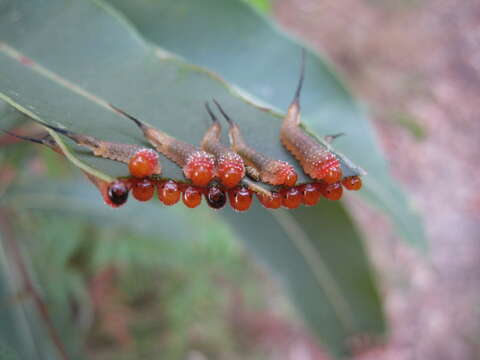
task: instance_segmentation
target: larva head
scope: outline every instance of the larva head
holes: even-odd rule
[[[223,208],[226,202],[227,198],[225,192],[216,184],[211,184],[208,188],[205,195],[207,202],[210,207],[215,209],[217,210]]]
[[[160,174],[161,169],[158,160],[158,153],[151,149],[141,149],[135,153],[132,157],[129,162],[129,170],[131,175],[137,178],[144,178],[150,176],[154,174]]]
[[[260,202],[265,208],[270,209],[279,209],[282,204],[282,195],[279,193],[275,191],[271,192],[271,197],[266,194],[261,193],[257,193],[257,196]]]
[[[317,183],[310,183],[302,186],[303,199],[302,199],[304,204],[310,206],[316,205],[318,201],[319,201],[322,194],[321,190],[321,186]]]
[[[151,179],[145,178],[144,179],[138,180],[133,183],[132,189],[132,193],[134,197],[136,200],[144,202],[144,201],[148,201],[153,197],[155,189],[155,186]]]
[[[271,183],[274,185],[284,185],[290,187],[294,186],[296,184],[298,176],[293,166],[286,162],[282,161],[275,161],[274,164],[272,174],[274,174],[274,178]]]
[[[127,202],[129,192],[129,188],[126,183],[120,180],[116,180],[108,185],[107,192],[107,204],[115,208],[123,205]]]
[[[303,195],[301,189],[298,187],[292,187],[286,189],[282,191],[282,197],[283,195],[282,204],[283,206],[289,209],[293,209],[298,208],[301,204],[303,199]]]
[[[247,187],[243,186],[239,186],[229,191],[229,199],[231,207],[235,210],[240,212],[248,210],[250,208],[252,201],[252,193]]]
[[[204,187],[216,176],[215,161],[214,157],[212,155],[200,150],[198,150],[189,155],[183,170],[185,177],[191,180],[193,184],[197,186]]]
[[[324,197],[330,200],[339,200],[342,196],[343,192],[343,188],[341,184],[338,182],[336,183],[324,185],[322,187],[322,193]]]
[[[356,191],[361,189],[362,185],[362,181],[360,177],[356,176],[350,176],[352,177],[347,177],[342,180],[342,185],[347,189]]]
[[[179,201],[181,193],[179,186],[174,180],[169,180],[158,185],[158,196],[160,201],[164,204],[168,206],[174,205]]]
[[[227,188],[232,188],[239,184],[241,180],[245,175],[245,168],[243,160],[239,155],[234,152],[227,152],[221,156],[218,160],[217,167],[217,175],[221,183]]]
[[[182,200],[185,205],[190,208],[194,208],[200,205],[201,201],[202,193],[202,189],[192,186],[187,186],[183,191]]]

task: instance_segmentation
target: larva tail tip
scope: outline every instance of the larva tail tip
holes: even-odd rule
[[[42,125],[49,128],[54,131],[64,135],[69,136],[69,137],[73,135],[70,131],[64,129],[48,124],[42,122],[41,125]]]
[[[217,118],[212,111],[208,103],[209,102],[205,102],[205,107],[211,119],[214,123],[218,122],[218,119]]]
[[[141,128],[145,127],[145,124],[138,119],[129,114],[117,107],[110,103],[108,105],[117,113],[133,121],[138,126]]]
[[[217,101],[216,99],[213,99],[213,101],[221,113],[222,115],[225,119],[230,125],[231,126],[235,125],[234,124],[233,120],[228,116],[224,110]]]
[[[306,52],[305,48],[302,48],[301,68],[300,72],[300,76],[295,94],[292,103],[294,103],[299,104],[299,100],[301,92],[303,86],[305,69],[306,56]]]

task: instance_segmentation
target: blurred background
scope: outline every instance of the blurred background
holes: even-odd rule
[[[0,206],[0,235],[2,240],[0,277],[11,289],[0,295],[0,321],[15,320],[21,329],[18,334],[1,327],[0,337],[7,339],[29,333],[31,354],[66,350],[80,359],[261,359],[324,360],[331,359],[321,344],[312,336],[276,281],[238,241],[228,226],[212,219],[208,211],[192,217],[179,212],[179,220],[199,228],[198,236],[190,241],[158,241],[156,234],[136,231],[156,223],[153,216],[127,227],[113,221],[107,228],[96,216],[110,209],[98,209],[98,194],[64,159],[47,149],[1,137],[0,197],[15,186],[15,195]],[[252,6],[327,56],[363,103],[367,105],[394,177],[398,179],[422,216],[430,249],[426,256],[400,240],[391,224],[378,212],[353,196],[345,199],[363,234],[374,267],[389,326],[387,341],[353,355],[357,359],[480,359],[480,204],[478,167],[480,152],[480,125],[476,107],[480,94],[480,2],[470,0],[412,0],[250,0]],[[0,359],[16,359],[12,353],[0,347]],[[52,344],[37,342],[38,334],[47,334]],[[65,217],[52,214],[60,201]]]

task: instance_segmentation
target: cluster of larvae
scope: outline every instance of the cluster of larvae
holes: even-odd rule
[[[128,164],[131,177],[118,179],[106,186],[98,186],[102,192],[106,203],[113,207],[119,207],[127,201],[130,191],[138,201],[148,201],[153,197],[156,188],[160,202],[171,206],[182,200],[187,207],[193,208],[198,206],[204,196],[209,206],[216,209],[223,208],[228,198],[232,208],[238,211],[245,211],[251,206],[254,192],[264,207],[274,209],[281,207],[295,208],[303,204],[311,206],[316,204],[322,196],[331,200],[341,199],[344,187],[349,190],[360,190],[362,183],[358,176],[343,177],[340,161],[328,148],[306,133],[300,126],[300,109],[299,98],[303,82],[304,66],[303,60],[301,75],[294,99],[289,107],[280,132],[280,139],[285,148],[297,159],[304,171],[314,182],[297,186],[297,174],[293,166],[284,161],[273,159],[255,150],[245,142],[238,124],[232,120],[218,102],[213,100],[218,109],[229,125],[230,148],[221,142],[221,125],[208,103],[204,104],[212,122],[199,147],[187,143],[173,137],[143,122],[114,106],[110,105],[115,112],[133,121],[141,130],[146,138],[155,150],[135,145],[103,141],[91,136],[79,134],[49,125],[43,124],[55,131],[68,137],[78,144],[90,150],[93,155],[121,162]],[[170,179],[161,178],[162,171],[158,153],[162,154],[182,168],[187,183],[176,182]],[[42,143],[61,153],[60,149],[52,138],[32,139],[19,136],[24,139]],[[257,185],[258,181],[278,187],[278,191],[270,191]]]

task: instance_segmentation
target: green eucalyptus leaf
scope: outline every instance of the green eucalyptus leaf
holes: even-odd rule
[[[206,0],[201,1],[183,0],[142,0],[133,2],[128,0],[107,0],[127,17],[143,36],[159,46],[182,56],[188,61],[215,71],[227,81],[248,92],[252,97],[261,101],[267,106],[284,112],[290,102],[299,72],[300,49],[304,46],[281,32],[268,20],[254,11],[242,1]],[[308,50],[306,78],[301,99],[304,123],[317,134],[347,134],[335,141],[335,147],[368,172],[368,176],[364,177],[364,188],[360,195],[391,217],[403,237],[412,244],[424,249],[426,245],[424,232],[418,215],[403,193],[399,185],[389,174],[388,167],[364,108],[358,104],[328,63],[312,50]]]
[[[297,167],[302,181],[308,181],[290,155],[281,147],[278,137],[281,116],[271,111],[262,110],[245,101],[234,89],[207,71],[186,63],[145,42],[133,28],[114,10],[98,1],[51,0],[40,5],[32,0],[3,2],[5,11],[0,13],[0,97],[23,113],[37,120],[110,141],[140,144],[146,144],[137,126],[108,109],[106,103],[111,102],[137,117],[185,141],[198,144],[210,121],[203,107],[205,101],[216,98],[241,126],[250,144],[268,155],[288,161]],[[341,204],[324,201],[320,206],[289,212],[271,213],[256,204],[247,214],[236,214],[226,209],[222,212],[253,251],[279,275],[301,312],[332,353],[339,356],[349,353],[348,341],[358,334],[382,335],[384,328],[382,311],[372,275],[359,237]],[[183,239],[198,236],[198,226],[185,226],[188,222],[179,206],[164,208],[153,203],[141,204],[130,203],[116,211],[103,206],[94,187],[89,188],[91,198],[82,194],[73,201],[66,200],[74,192],[56,185],[50,194],[37,184],[33,193],[20,192],[13,202],[18,206],[63,209],[73,212],[78,211],[102,221],[97,211],[108,213],[102,219],[158,234],[158,238]],[[93,157],[67,140],[75,158],[111,176],[127,175],[126,165]],[[169,177],[182,178],[181,170],[163,158],[164,173]],[[292,85],[296,82],[300,51],[288,55],[297,68],[291,73]],[[250,70],[256,72],[266,64],[258,64],[259,68],[236,67],[250,77]],[[333,102],[337,93],[342,94],[344,89],[337,85],[330,93]],[[358,173],[356,169],[343,162],[346,175]],[[205,207],[195,211],[213,213]],[[290,98],[294,86],[289,86]],[[332,77],[329,72],[321,76]]]

